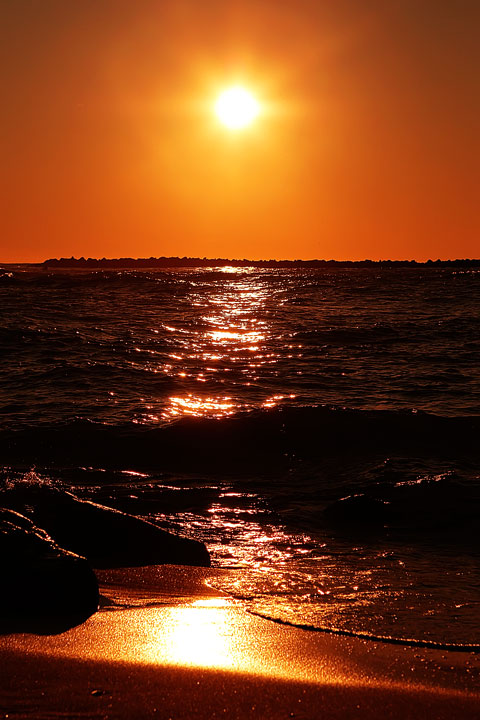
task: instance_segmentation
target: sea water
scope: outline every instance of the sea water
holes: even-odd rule
[[[241,600],[248,610],[279,621],[324,630],[453,646],[480,645],[480,439],[480,271],[440,267],[277,269],[250,268],[92,271],[47,271],[38,267],[12,266],[0,270],[0,446],[3,465],[0,488],[21,488],[28,506],[29,488],[44,483],[141,516],[169,530],[205,541],[218,570],[216,585]]]

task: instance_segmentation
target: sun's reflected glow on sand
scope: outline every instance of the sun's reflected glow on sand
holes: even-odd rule
[[[187,606],[169,607],[162,615],[162,626],[159,630],[158,637],[149,644],[148,652],[153,661],[161,661],[177,665],[217,668],[232,668],[235,664],[235,654],[233,646],[233,627],[229,620],[229,615],[225,610],[231,601],[225,598],[203,598],[194,602]]]
[[[128,628],[127,635],[131,635],[129,647],[134,648],[137,661],[147,664],[201,668],[253,674],[258,676],[281,677],[305,681],[337,683],[342,681],[343,674],[332,659],[325,661],[319,651],[311,652],[308,648],[294,646],[289,636],[295,629],[280,629],[271,622],[247,615],[241,605],[230,597],[201,597],[189,604],[135,610],[138,614]],[[124,646],[129,644],[124,635],[121,641]],[[314,644],[322,641],[317,637]]]

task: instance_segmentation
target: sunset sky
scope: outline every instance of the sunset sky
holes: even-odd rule
[[[0,4],[1,154],[0,261],[39,261],[54,256],[141,257],[168,255],[244,258],[426,259],[480,257],[480,80],[480,2],[476,0],[252,0],[2,0]],[[231,130],[220,123],[214,108],[220,92],[238,84],[252,93],[261,110],[249,127]]]

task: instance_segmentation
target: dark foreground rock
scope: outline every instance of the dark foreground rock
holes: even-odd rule
[[[414,478],[399,482],[380,484],[375,488],[376,497],[361,493],[339,499],[325,508],[322,519],[325,526],[339,532],[357,534],[361,532],[381,534],[413,541],[448,542],[450,546],[463,545],[463,552],[477,551],[480,546],[480,525],[478,521],[480,510],[480,499],[478,482],[469,482],[468,478],[457,477],[454,473],[441,474]]]
[[[325,508],[324,513],[324,519],[328,525],[344,528],[367,529],[382,527],[391,517],[391,513],[389,507],[383,501],[360,494],[341,498]]]
[[[38,526],[44,529],[61,546],[88,559],[93,566],[99,568],[170,564],[189,565],[206,567],[210,566],[209,554],[204,543],[170,534],[153,524],[142,519],[92,502],[80,500],[70,493],[42,485],[30,486],[26,497],[26,489],[18,486],[2,493],[2,503],[14,509],[23,511]]]
[[[28,518],[12,510],[0,509],[0,547],[2,591],[0,595],[0,631],[8,630],[23,619],[70,618],[73,625],[84,620],[97,610],[99,599],[97,580],[93,571],[86,559],[59,547],[45,531],[39,528]]]

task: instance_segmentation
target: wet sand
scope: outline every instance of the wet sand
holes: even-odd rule
[[[105,571],[98,573],[102,584],[103,608],[81,625],[56,634],[11,633],[0,638],[1,685],[0,717],[17,718],[87,717],[92,718],[248,718],[425,718],[480,718],[480,656],[472,654],[398,646],[305,631],[281,625],[250,615],[236,601],[207,586],[218,571],[171,567]]]

